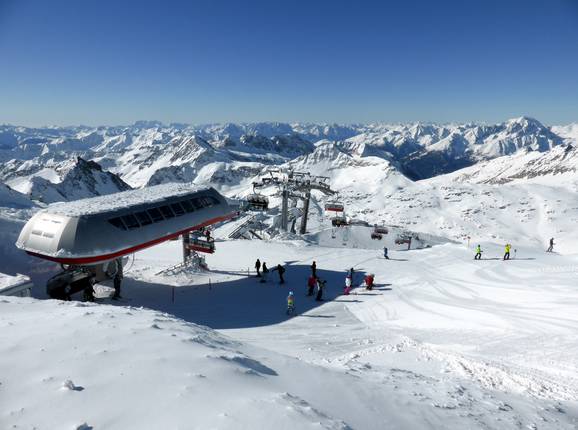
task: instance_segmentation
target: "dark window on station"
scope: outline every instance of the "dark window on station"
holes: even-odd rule
[[[194,210],[194,208],[192,204],[189,200],[185,200],[180,202],[181,205],[187,213],[193,212]]]
[[[163,206],[159,207],[159,209],[165,218],[171,218],[175,216],[170,207],[168,206]]]
[[[147,211],[150,217],[152,218],[153,222],[158,222],[164,220],[164,218],[159,209],[157,208],[150,208],[152,209],[148,209]]]
[[[122,220],[129,230],[131,229],[135,229],[140,227],[139,223],[137,219],[134,215],[130,214],[127,215],[123,216],[122,215]]]
[[[120,217],[118,217],[110,219],[107,221],[115,227],[120,229],[125,230],[127,229]]]
[[[195,209],[202,209],[204,206],[200,198],[194,198],[190,200],[193,205],[194,205]]]
[[[177,202],[175,203],[173,203],[170,205],[177,217],[178,216],[183,215],[185,212],[181,205]]]
[[[141,211],[143,212],[137,212],[135,215],[141,225],[142,226],[152,224],[152,222],[153,222],[151,218],[147,213],[146,211]]]

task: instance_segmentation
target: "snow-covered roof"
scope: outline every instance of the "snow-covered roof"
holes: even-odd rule
[[[92,215],[109,212],[146,203],[162,202],[167,198],[183,196],[196,192],[212,189],[209,187],[200,187],[196,186],[191,183],[168,183],[134,190],[130,190],[107,195],[67,202],[60,202],[50,205],[45,211],[49,213],[75,217],[75,216]]]

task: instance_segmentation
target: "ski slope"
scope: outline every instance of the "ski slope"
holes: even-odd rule
[[[242,240],[217,243],[217,253],[206,258],[211,270],[201,275],[184,272],[165,274],[161,270],[180,262],[180,241],[168,242],[139,253],[127,269],[122,302],[103,300],[104,305],[10,298],[0,300],[0,324],[5,342],[0,343],[0,369],[9,369],[0,378],[0,428],[199,428],[451,429],[474,428],[508,429],[529,428],[575,429],[578,421],[578,319],[575,286],[578,256],[546,254],[541,249],[519,248],[512,261],[501,261],[501,246],[483,242],[484,260],[473,261],[473,250],[451,243],[413,251],[391,250],[389,262],[383,259],[379,250],[327,247],[304,241],[267,242]],[[319,275],[328,281],[325,302],[316,302],[304,294],[312,260],[317,261]],[[272,268],[278,263],[286,265],[286,285],[280,286],[273,271],[266,283],[259,283],[250,270],[257,256]],[[364,273],[375,273],[377,287],[371,292],[358,287],[349,297],[341,294],[346,270],[352,267],[356,270],[354,284],[360,283]],[[295,291],[298,315],[290,318],[285,313],[285,300],[289,290]]]

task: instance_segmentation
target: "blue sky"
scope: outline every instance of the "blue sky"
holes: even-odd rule
[[[527,114],[549,124],[578,122],[578,0],[514,0],[284,1],[148,1],[82,1],[0,0],[0,122],[27,125],[124,124],[143,119],[190,123],[276,121],[342,122],[471,121],[494,122]]]

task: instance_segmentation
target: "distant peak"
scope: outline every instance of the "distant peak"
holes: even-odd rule
[[[508,124],[518,124],[526,126],[528,125],[532,125],[540,127],[544,127],[542,123],[536,119],[532,117],[528,116],[521,116],[521,117],[509,119],[509,120],[505,122]]]
[[[161,122],[156,120],[138,120],[140,121],[136,121],[133,123],[133,127],[140,128],[155,128],[162,127],[165,125]]]

